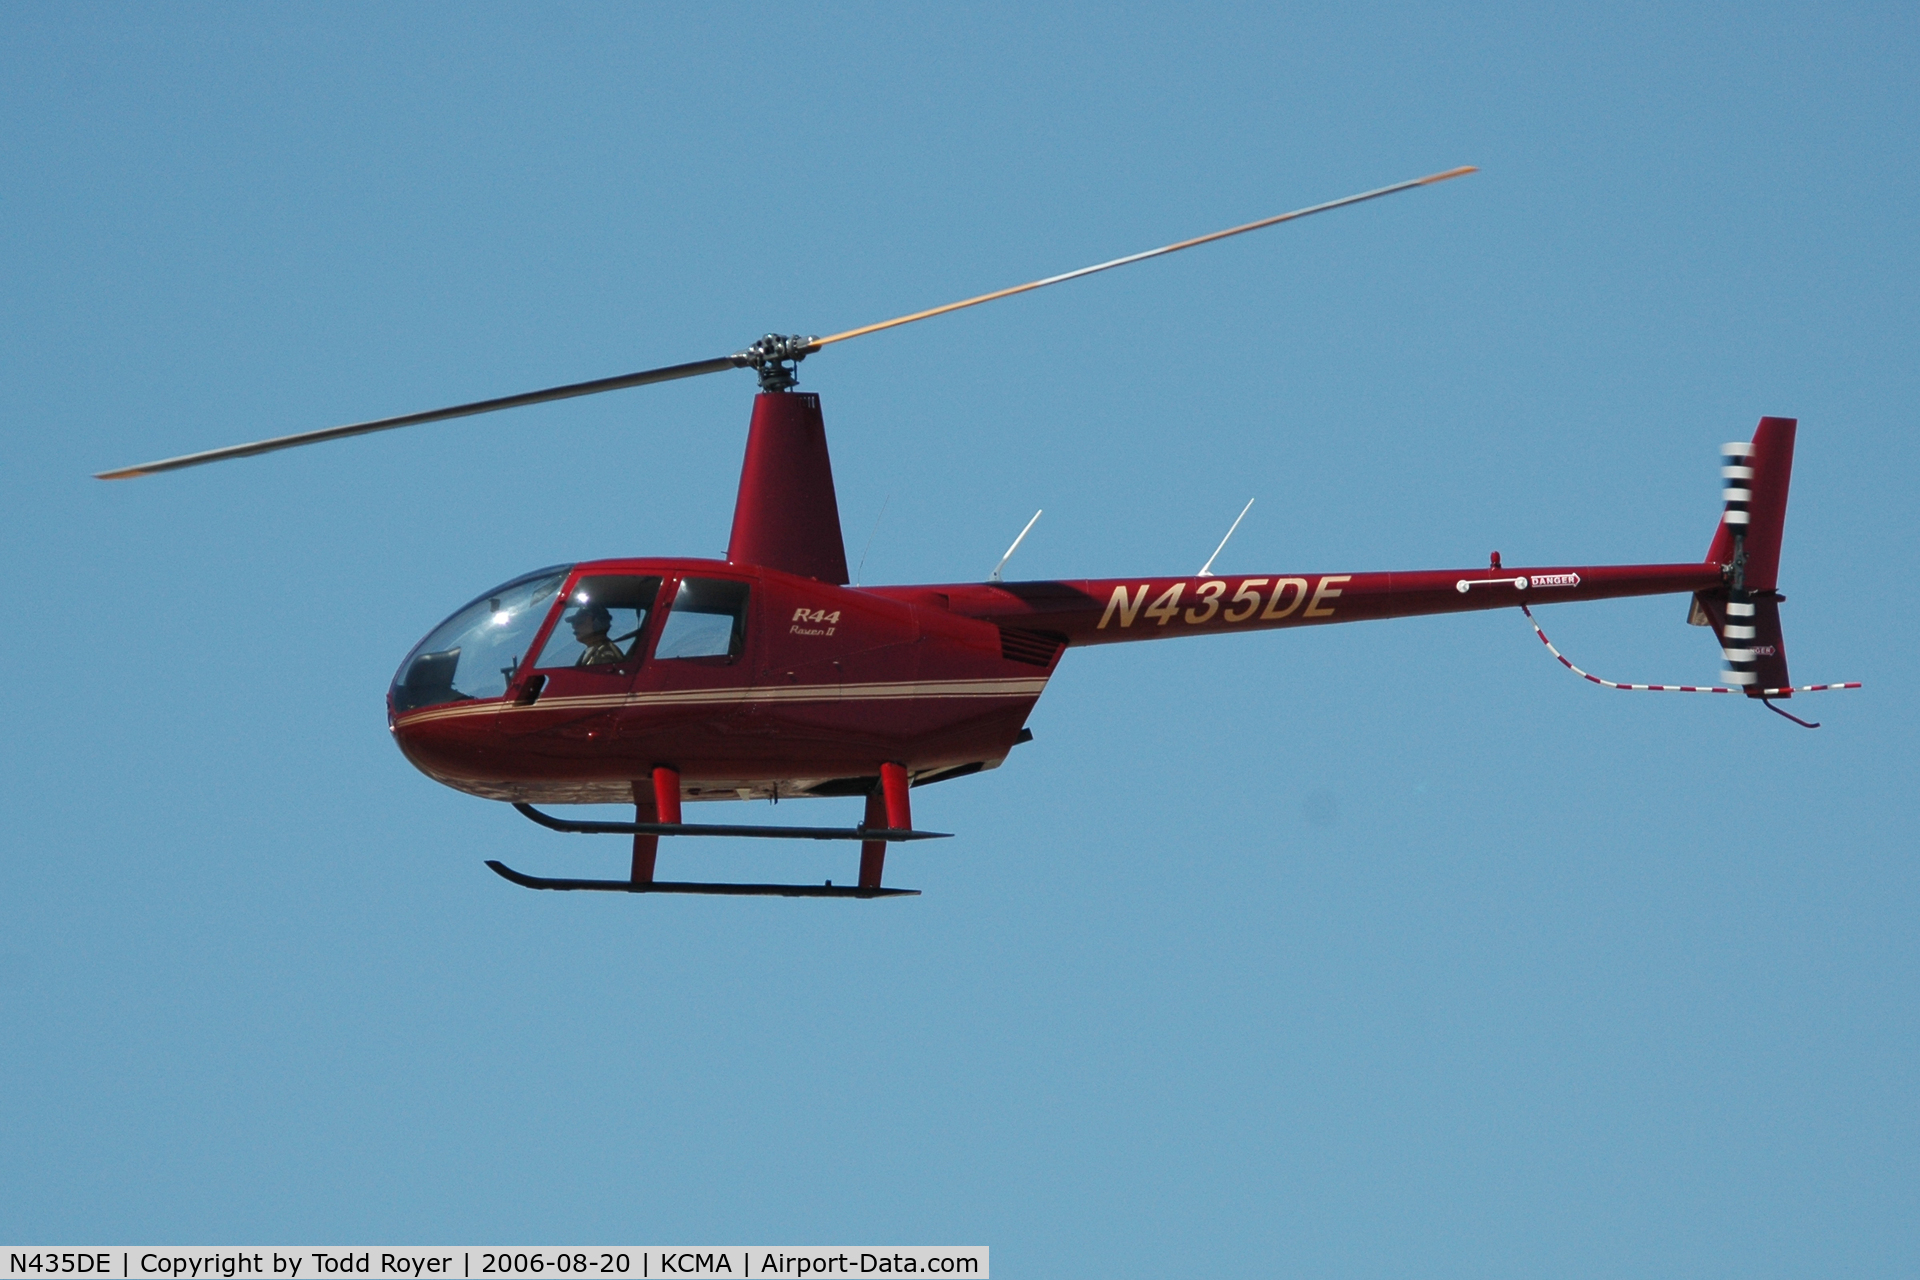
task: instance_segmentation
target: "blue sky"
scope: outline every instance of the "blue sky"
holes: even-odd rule
[[[984,1242],[1012,1275],[1894,1275],[1917,1266],[1914,604],[1917,20],[1902,6],[869,8],[29,7],[15,9],[0,57],[0,368],[10,395],[0,525],[14,579],[0,633],[15,680],[0,749],[8,928],[0,936],[0,1236],[24,1242]],[[722,353],[769,331],[828,332],[1461,163],[1478,176],[836,348],[802,367],[825,405],[849,553],[870,583],[982,578],[1034,508],[1047,508],[1008,576],[1191,572],[1249,496],[1259,500],[1217,569],[1313,571],[1697,558],[1718,515],[1717,449],[1772,413],[1802,420],[1781,580],[1795,677],[1868,684],[1794,705],[1826,726],[1811,734],[1732,699],[1613,695],[1568,677],[1512,612],[1070,653],[1006,768],[917,793],[920,822],[959,838],[893,855],[888,873],[926,896],[883,903],[598,900],[519,892],[484,871],[486,857],[556,874],[617,874],[618,862],[415,774],[386,737],[383,689],[410,645],[472,594],[529,568],[591,556],[723,551],[752,381],[713,377],[108,486],[90,472],[178,452]],[[1670,598],[1542,610],[1556,642],[1602,676],[1709,681],[1715,647]],[[844,856],[727,847],[663,852],[663,876],[842,876]],[[806,821],[853,821],[846,801],[808,805]]]

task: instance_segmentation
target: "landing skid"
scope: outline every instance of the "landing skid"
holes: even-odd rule
[[[532,822],[551,830],[566,833],[632,836],[634,846],[632,875],[626,880],[555,878],[526,875],[492,859],[486,863],[499,876],[525,888],[547,890],[865,899],[917,895],[919,890],[883,888],[880,883],[885,851],[888,844],[946,837],[947,833],[913,830],[907,798],[909,780],[904,766],[888,762],[880,768],[882,790],[869,795],[865,822],[854,828],[702,824],[680,823],[680,784],[677,772],[666,766],[655,767],[653,804],[636,796],[636,818],[665,817],[672,821],[581,821],[556,817],[521,802],[512,806]],[[719,836],[754,839],[850,841],[861,843],[860,873],[857,885],[759,884],[655,881],[653,875],[658,842],[662,836]]]
[[[629,893],[663,893],[738,896],[759,896],[853,898],[867,899],[894,896],[918,896],[919,890],[895,888],[821,885],[678,882],[554,878],[530,876],[513,869],[496,860],[488,860],[486,865],[500,876],[522,887],[546,890],[584,890]]]

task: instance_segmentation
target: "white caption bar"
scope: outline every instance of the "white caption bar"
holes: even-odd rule
[[[0,1246],[1,1280],[45,1280],[55,1276],[86,1280],[331,1280],[354,1277],[406,1277],[410,1280],[477,1280],[571,1277],[657,1280],[661,1277],[781,1278],[931,1276],[989,1280],[987,1246],[561,1246],[514,1248],[464,1246],[420,1247],[204,1247],[162,1246],[67,1248]]]

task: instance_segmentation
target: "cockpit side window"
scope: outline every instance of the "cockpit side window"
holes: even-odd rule
[[[569,569],[565,565],[524,576],[491,591],[460,610],[429,634],[404,661],[391,689],[395,709],[402,712],[425,706],[501,696],[548,612],[553,598],[565,582]]]
[[[728,580],[686,578],[678,588],[655,651],[660,659],[687,659],[700,658],[737,660],[744,650],[744,632],[749,584]]]
[[[574,668],[608,670],[634,666],[643,655],[647,623],[662,581],[659,576],[595,575],[582,578],[567,595],[561,617],[556,621],[535,666],[540,669]]]

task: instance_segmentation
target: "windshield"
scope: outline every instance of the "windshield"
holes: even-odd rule
[[[501,696],[568,574],[569,565],[540,570],[514,580],[474,600],[430,633],[403,662],[392,687],[393,708],[400,712],[444,703]]]

